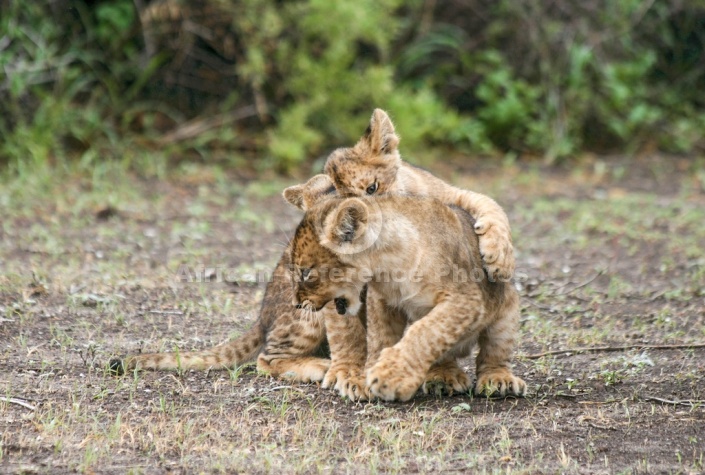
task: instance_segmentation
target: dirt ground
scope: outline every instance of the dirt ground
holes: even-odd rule
[[[265,286],[261,275],[272,269],[300,216],[278,196],[289,183],[277,180],[243,181],[214,167],[185,166],[161,179],[137,179],[108,164],[90,176],[40,174],[7,181],[0,190],[0,473],[429,473],[705,473],[705,166],[700,159],[587,157],[579,166],[546,168],[540,165],[459,160],[433,167],[433,171],[459,185],[492,195],[506,208],[512,224],[518,262],[516,285],[522,296],[522,337],[516,353],[515,370],[531,387],[527,398],[494,399],[419,395],[409,403],[354,403],[312,384],[295,385],[257,373],[251,365],[228,372],[146,373],[114,378],[103,369],[110,357],[138,352],[200,349],[235,337],[255,321]],[[473,361],[464,362],[472,375]]]

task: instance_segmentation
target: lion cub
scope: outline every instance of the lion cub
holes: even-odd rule
[[[502,208],[492,199],[484,195],[455,187],[427,172],[402,161],[398,149],[400,140],[388,115],[382,109],[375,109],[366,132],[353,147],[336,149],[328,158],[323,171],[331,177],[339,196],[359,196],[392,193],[431,196],[449,205],[455,205],[469,212],[475,219],[474,229],[467,236],[479,235],[479,247],[485,268],[492,279],[510,279],[514,273],[515,263],[508,219]]]
[[[455,358],[469,355],[474,343],[478,341],[480,349],[476,362],[477,383],[476,392],[494,391],[522,395],[526,388],[525,382],[511,373],[510,358],[517,334],[519,307],[518,295],[510,283],[489,281],[484,272],[477,238],[473,231],[474,220],[465,210],[445,205],[438,200],[427,197],[389,194],[375,197],[325,197],[307,211],[297,229],[291,245],[295,304],[313,311],[320,310],[330,301],[343,302],[342,309],[355,316],[362,306],[360,295],[366,284],[375,295],[375,308],[367,308],[368,352],[380,354],[367,370],[366,383],[371,395],[387,400],[406,401],[413,397],[433,368],[455,367]],[[455,383],[465,390],[469,386],[467,376],[457,376]]]
[[[286,379],[299,382],[322,381],[327,374],[338,375],[342,381],[349,367],[364,366],[365,352],[358,349],[365,347],[364,305],[361,310],[359,319],[341,317],[332,304],[321,311],[314,313],[292,307],[291,302],[293,296],[290,267],[291,248],[287,248],[281,257],[267,285],[258,320],[245,334],[231,341],[201,351],[140,354],[110,361],[110,370],[119,375],[136,369],[169,370],[200,370],[234,368],[256,358],[258,370]],[[335,191],[328,177],[323,174],[310,179],[307,183],[287,189],[287,199],[299,208],[306,209],[322,197]],[[324,358],[326,346],[337,356],[333,366],[328,358]]]

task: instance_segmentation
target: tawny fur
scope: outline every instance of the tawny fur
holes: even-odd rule
[[[291,257],[294,273],[295,301],[316,309],[323,308],[331,299],[343,298],[350,302],[349,310],[356,315],[360,308],[359,295],[365,284],[369,286],[367,321],[367,351],[372,361],[367,370],[365,393],[387,400],[409,400],[428,378],[439,380],[461,392],[470,386],[454,360],[469,354],[475,342],[479,342],[480,350],[476,362],[477,392],[524,394],[526,384],[511,372],[510,359],[517,333],[519,309],[518,296],[510,283],[491,282],[483,272],[478,240],[474,237],[472,217],[462,209],[449,207],[434,198],[393,195],[353,198],[326,198],[307,211],[292,240]],[[334,268],[338,278],[332,279]]]
[[[452,186],[428,172],[402,161],[398,148],[400,140],[388,115],[382,109],[375,109],[367,131],[353,147],[336,149],[327,160],[324,170],[332,180],[339,195],[363,196],[373,189],[375,195],[388,193],[417,195],[434,197],[446,204],[458,206],[467,211],[475,218],[474,232],[469,237],[479,236],[479,246],[485,268],[492,278],[509,279],[514,273],[515,261],[508,218],[502,208],[492,199],[484,195]]]

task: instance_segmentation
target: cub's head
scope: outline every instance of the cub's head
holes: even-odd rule
[[[370,123],[365,133],[352,148],[340,148],[331,153],[324,167],[324,171],[331,179],[338,193],[342,196],[359,196],[380,194],[397,191],[396,176],[401,163],[400,155],[398,150],[399,138],[396,134],[392,122],[387,113],[380,109],[375,109],[371,118]]]
[[[322,200],[307,211],[296,231],[290,247],[290,258],[294,291],[294,304],[301,308],[317,311],[333,299],[339,314],[356,315],[361,307],[361,293],[365,284],[364,278],[350,260],[340,258],[353,253],[357,249],[367,245],[366,241],[375,230],[370,231],[370,216],[368,205],[360,199],[336,197]]]

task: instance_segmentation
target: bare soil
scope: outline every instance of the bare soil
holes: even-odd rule
[[[505,207],[512,223],[519,268],[516,284],[522,295],[522,338],[516,352],[515,371],[531,385],[528,397],[500,399],[419,395],[409,403],[353,403],[315,385],[296,385],[257,373],[251,365],[231,372],[145,373],[116,378],[104,370],[110,357],[141,351],[167,351],[205,348],[238,335],[255,321],[265,284],[263,275],[273,267],[300,215],[277,195],[288,184],[280,181],[242,182],[214,169],[193,167],[159,180],[138,179],[112,169],[93,177],[72,176],[16,179],[0,190],[0,431],[0,472],[5,473],[320,473],[426,473],[432,471],[526,473],[705,473],[705,173],[699,160],[662,157],[584,159],[578,167],[550,168],[528,164],[487,164],[458,159],[433,170],[459,185],[492,195]]]

